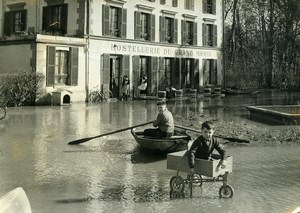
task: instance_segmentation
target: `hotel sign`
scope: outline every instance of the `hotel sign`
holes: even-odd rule
[[[127,54],[148,55],[153,56],[174,57],[211,57],[214,55],[215,51],[204,50],[196,49],[185,48],[163,47],[147,46],[142,45],[130,44],[111,44],[111,53],[120,54]]]

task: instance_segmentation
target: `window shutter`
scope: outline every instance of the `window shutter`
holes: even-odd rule
[[[211,82],[215,85],[218,85],[218,81],[217,70],[217,60],[212,60],[213,62],[213,68],[212,73],[213,71],[213,77],[212,81],[214,82]]]
[[[174,19],[174,29],[173,27],[174,31],[173,38],[175,39],[173,39],[175,44],[179,43],[178,42],[178,19]]]
[[[217,46],[217,25],[214,25],[213,28],[213,46]]]
[[[165,74],[165,62],[164,57],[160,57],[159,60],[159,66],[158,81],[158,90],[165,90],[166,88],[165,81],[166,83]]]
[[[178,0],[173,0],[172,2],[172,6],[175,7],[179,6],[178,5]]]
[[[13,33],[14,20],[13,16],[13,12],[5,12],[4,15],[4,34],[9,36],[10,35]]]
[[[137,11],[135,11],[135,39],[141,39],[141,12]]]
[[[212,0],[212,14],[214,14],[215,16],[216,12],[216,0]]]
[[[180,70],[180,60],[179,58],[175,58],[174,74],[174,79],[173,77],[174,81],[173,85],[176,89],[180,89],[181,88],[180,85],[180,80],[181,82],[180,78],[181,80],[180,72],[181,68]]]
[[[203,23],[202,26],[202,42],[203,46],[207,46],[207,35],[206,28],[206,24]]]
[[[157,90],[157,77],[158,61],[158,57],[151,57],[151,82],[150,80],[151,84],[151,89],[150,94],[153,95],[157,95],[158,91]]]
[[[194,22],[193,29],[193,45],[195,45],[196,47],[198,38],[197,31],[197,24],[198,23]]]
[[[77,86],[78,84],[78,68],[79,52],[79,48],[75,47],[77,48],[72,47],[70,51],[70,72],[69,81],[69,85],[73,86]]]
[[[202,73],[203,77],[203,86],[205,86],[209,84],[209,76],[207,71],[206,68],[207,60],[209,59],[203,59],[202,62],[202,68],[200,74],[201,75]]]
[[[165,17],[161,16],[160,17],[160,40],[161,42],[165,42]]]
[[[21,13],[21,31],[26,31],[27,19],[27,10],[22,10]]]
[[[187,32],[186,25],[186,21],[182,20],[181,23],[181,27],[182,41],[182,45],[186,45],[187,41]]]
[[[127,9],[121,9],[121,26],[120,24],[121,28],[120,26],[121,32],[121,38],[126,38],[127,34]]]
[[[103,76],[102,85],[102,89],[106,89],[109,90],[110,80],[110,54],[103,54],[103,73],[102,78]]]
[[[107,5],[103,5],[102,8],[103,15],[102,20],[102,27],[103,25],[102,32],[103,30],[102,34],[105,36],[107,36],[111,35],[110,31],[109,22],[109,13],[110,7]]]
[[[138,55],[134,55],[136,56],[133,56],[133,82],[134,92],[134,96],[138,96],[139,95],[139,91],[137,87],[140,85],[140,65],[139,60],[140,62],[140,57]]]
[[[46,86],[51,87],[49,86],[54,86],[55,70],[55,47],[51,46],[47,46],[47,59],[46,76]]]
[[[195,78],[194,83],[194,87],[195,89],[199,89],[200,83],[199,68],[199,59],[194,59],[194,80]]]
[[[191,10],[194,10],[194,0],[190,0],[191,6]]]
[[[151,15],[150,16],[151,29],[150,34],[150,41],[155,41],[155,15],[153,14]]]
[[[44,31],[48,31],[49,24],[48,21],[49,23],[48,17],[49,17],[48,13],[49,13],[48,7],[43,7],[43,11],[42,30]]]
[[[203,13],[207,13],[207,0],[202,0],[203,2],[203,6],[202,4],[203,8]]]
[[[214,73],[215,75],[215,66],[214,68],[215,64],[214,64],[212,59],[208,59],[209,61],[210,66],[209,67],[209,84],[213,85],[214,83],[215,77]]]
[[[186,61],[183,57],[181,60],[181,82],[180,82],[183,88],[186,84]]]
[[[195,69],[195,64],[193,63],[195,63],[194,59],[188,59],[190,62],[190,70],[188,70],[186,71],[190,73],[190,88],[195,88],[195,71],[194,67]]]
[[[123,55],[122,58],[122,73],[123,77],[125,75],[129,77],[129,72],[130,66],[129,62],[130,64],[129,58],[130,60],[129,55]]]
[[[68,4],[63,4],[61,8],[61,32],[63,35],[67,34],[68,15]]]

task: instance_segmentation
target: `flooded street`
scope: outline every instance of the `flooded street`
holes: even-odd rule
[[[69,106],[51,106],[8,108],[7,117],[0,122],[0,196],[17,187],[23,187],[29,199],[33,212],[51,213],[56,212],[89,212],[206,212],[215,213],[219,212],[256,213],[289,213],[300,205],[300,154],[300,145],[294,144],[267,145],[255,143],[245,144],[224,144],[229,155],[233,156],[233,172],[229,174],[228,184],[234,188],[233,199],[220,199],[218,193],[221,183],[203,183],[202,188],[194,188],[193,197],[170,199],[170,191],[169,182],[171,177],[176,175],[176,171],[166,169],[166,157],[140,152],[130,130],[111,135],[94,139],[80,145],[69,146],[68,142],[82,138],[89,137],[143,123],[153,120],[157,114],[156,101],[116,101],[97,104],[90,104],[82,103]],[[172,101],[168,101],[168,107],[174,115],[175,121],[181,118],[188,120],[204,114],[228,121],[244,123],[250,123],[267,127],[269,125],[257,123],[248,119],[248,111],[242,106],[249,105],[286,104],[297,104],[298,94],[262,94],[255,96],[229,96],[225,98],[204,98]],[[273,126],[269,128],[291,128],[289,127]],[[182,173],[183,178],[187,175]]]

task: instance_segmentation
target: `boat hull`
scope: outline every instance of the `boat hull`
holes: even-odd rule
[[[141,149],[147,151],[159,153],[169,153],[178,151],[187,150],[188,148],[188,143],[190,139],[190,137],[188,134],[184,133],[180,135],[175,135],[167,139],[161,139],[145,136],[143,135],[143,131],[140,131],[136,132],[135,129],[131,129],[131,133],[135,139]]]

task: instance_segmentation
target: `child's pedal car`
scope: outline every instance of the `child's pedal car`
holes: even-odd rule
[[[190,174],[190,169],[188,163],[187,151],[179,151],[181,152],[176,152],[168,154],[167,159],[167,169],[177,170],[177,175],[172,177],[170,180],[170,187],[172,192],[183,193],[185,186],[185,184],[189,184],[190,188],[190,196],[192,196],[192,188],[193,184],[197,184],[201,187],[203,182],[213,182],[222,181],[223,183],[219,190],[220,197],[225,198],[230,198],[233,196],[234,190],[231,186],[227,184],[228,174],[232,172],[232,166],[233,160],[232,156],[228,156],[226,160],[227,164],[225,168],[221,168],[221,164],[220,155],[212,155],[212,160],[195,159],[195,163],[194,168],[195,174]],[[188,173],[187,178],[185,179],[178,175],[180,171]]]

